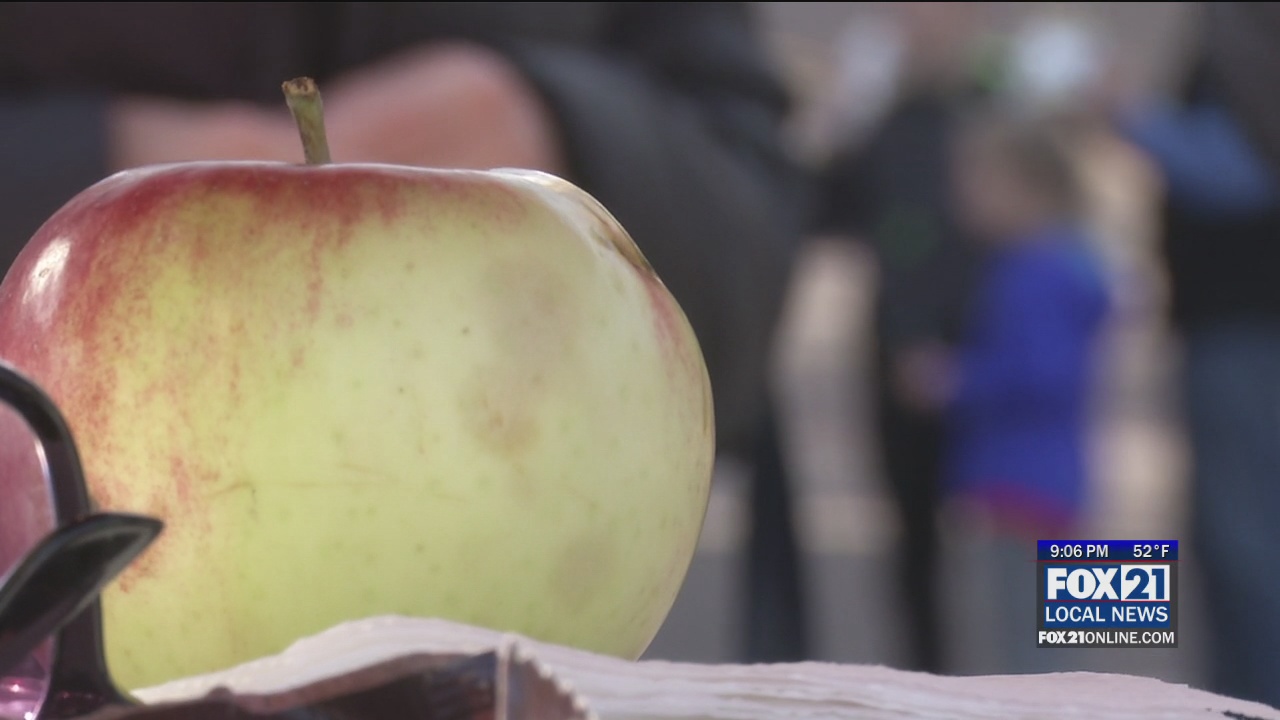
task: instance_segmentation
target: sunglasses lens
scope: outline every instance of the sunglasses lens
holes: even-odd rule
[[[47,685],[47,672],[34,655],[0,678],[0,720],[35,720],[45,697]],[[46,654],[49,644],[47,640],[40,652]]]
[[[55,529],[52,494],[44,474],[35,436],[16,412],[0,402],[0,578],[4,577],[45,536]],[[33,720],[44,698],[52,639],[46,641],[28,659],[11,668],[0,668],[0,720]]]

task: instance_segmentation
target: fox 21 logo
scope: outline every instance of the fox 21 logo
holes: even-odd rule
[[[1046,567],[1047,600],[1071,599],[1076,600],[1150,601],[1170,601],[1170,565],[1120,565],[1114,564],[1109,566],[1075,567]]]
[[[1040,541],[1038,549],[1037,596],[1037,642],[1039,647],[1177,647],[1177,584],[1178,564],[1177,541]]]

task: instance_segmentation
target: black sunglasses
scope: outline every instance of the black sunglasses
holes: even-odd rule
[[[96,720],[381,720],[410,717],[426,720],[587,720],[594,717],[577,696],[556,681],[534,661],[507,647],[477,655],[423,654],[402,657],[298,689],[270,695],[237,695],[223,689],[189,702],[142,705],[115,686],[107,667],[99,592],[158,537],[164,525],[157,519],[131,514],[94,512],[78,454],[66,421],[51,399],[34,382],[0,361],[0,400],[28,425],[40,467],[41,484],[23,483],[21,460],[0,456],[17,467],[0,467],[0,478],[16,484],[0,506],[0,571],[23,540],[22,555],[0,579],[0,720],[61,720],[74,717]],[[42,538],[21,537],[31,535],[41,513],[49,515]]]

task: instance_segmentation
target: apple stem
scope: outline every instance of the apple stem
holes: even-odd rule
[[[282,87],[288,107],[296,123],[302,142],[306,164],[311,165],[322,165],[330,162],[330,155],[323,117],[323,104],[319,90],[314,80],[309,77],[299,77],[283,83]]]

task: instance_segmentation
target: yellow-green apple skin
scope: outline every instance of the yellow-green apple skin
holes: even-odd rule
[[[103,596],[109,666],[123,685],[133,689],[258,658],[342,621],[382,614],[444,617],[625,657],[641,654],[668,612],[693,555],[707,503],[714,444],[710,386],[697,340],[681,310],[618,223],[590,195],[553,176],[521,171],[447,171],[372,165],[299,166],[267,163],[195,163],[133,170],[106,179],[75,197],[38,231],[0,286],[0,354],[43,386],[63,410],[80,447],[93,499],[103,508],[156,515],[166,522],[165,534]]]

